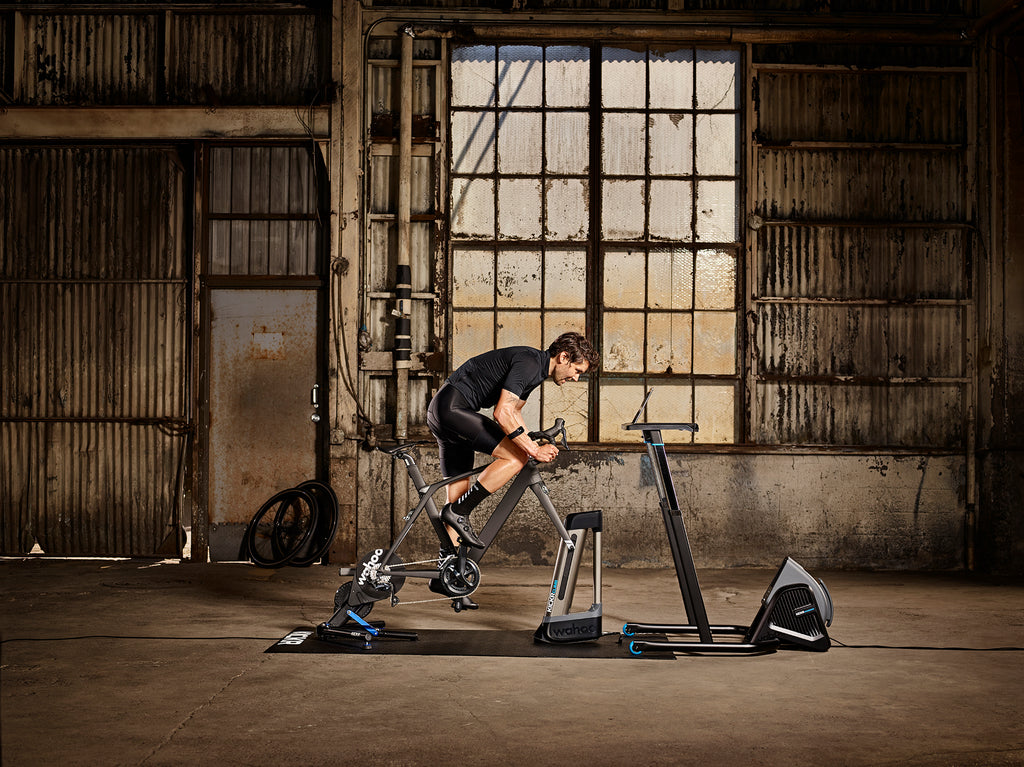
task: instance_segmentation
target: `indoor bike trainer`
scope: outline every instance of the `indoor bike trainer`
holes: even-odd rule
[[[787,556],[761,599],[761,605],[750,626],[710,625],[682,515],[679,508],[662,433],[669,430],[698,431],[697,423],[638,423],[654,390],[650,389],[632,422],[622,426],[627,431],[641,431],[655,476],[661,509],[687,617],[688,624],[658,624],[626,622],[621,630],[632,654],[639,655],[646,649],[702,654],[707,653],[760,654],[773,652],[782,646],[823,652],[828,650],[831,643],[825,627],[832,625],[833,609],[830,594],[822,581],[814,579],[796,562]],[[727,635],[731,639],[719,640],[718,635]]]

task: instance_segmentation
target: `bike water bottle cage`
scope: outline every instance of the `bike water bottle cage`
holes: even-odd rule
[[[525,428],[521,426],[515,430],[511,433],[507,435],[507,439],[513,440],[525,432]]]

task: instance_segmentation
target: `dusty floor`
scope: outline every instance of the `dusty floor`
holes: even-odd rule
[[[585,659],[267,654],[263,651],[297,626],[312,626],[329,617],[335,588],[342,582],[333,566],[269,571],[246,565],[28,559],[0,561],[2,640],[0,651],[0,746],[3,765],[447,765],[563,764],[614,765],[1024,765],[1024,583],[948,574],[812,573],[826,581],[836,605],[832,650],[824,654],[788,651],[760,657],[706,657]],[[547,568],[485,570],[476,611],[455,615],[445,602],[376,607],[371,615],[395,629],[534,629],[539,621],[551,576]],[[684,611],[672,572],[605,570],[605,630],[616,632],[624,620],[682,621]],[[701,571],[705,600],[713,623],[749,623],[772,571]],[[431,597],[422,585],[409,583],[401,594],[406,601]]]

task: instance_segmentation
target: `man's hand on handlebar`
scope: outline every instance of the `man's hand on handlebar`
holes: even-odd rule
[[[540,445],[534,459],[540,462],[544,463],[552,461],[556,458],[559,453],[558,449],[554,444],[549,443]]]
[[[543,463],[552,461],[558,456],[559,452],[556,442],[560,442],[563,448],[568,450],[565,428],[564,419],[558,418],[553,426],[543,431],[529,433],[529,438],[540,444],[534,459]]]

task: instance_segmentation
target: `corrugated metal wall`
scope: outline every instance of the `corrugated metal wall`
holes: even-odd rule
[[[163,39],[160,15],[86,14],[26,15],[24,31],[25,60],[15,65],[22,66],[21,93],[15,97],[27,104],[152,104],[158,101],[160,80],[158,76]]]
[[[751,439],[761,443],[908,447],[962,449],[967,432],[968,388],[972,379],[969,344],[972,333],[970,194],[968,127],[969,69],[955,67],[906,70],[906,62],[864,68],[755,63],[753,90],[754,127],[752,199],[754,238],[751,326]]]
[[[183,177],[181,161],[174,150],[157,148],[7,147],[0,150],[0,176],[9,181],[0,188],[0,365],[5,373],[0,379],[0,546],[4,553],[25,553],[37,542],[49,554],[153,555],[180,522],[176,500],[186,446],[189,266],[183,240]]]
[[[156,104],[269,105],[308,106],[324,99],[322,34],[326,28],[317,12],[303,10],[272,13],[219,13],[185,12],[145,13],[145,9],[127,8],[121,13],[67,13],[33,12],[27,7],[25,12],[0,14],[0,38],[5,54],[0,61],[4,84],[14,103],[30,105],[152,105]],[[24,60],[12,61],[14,50],[25,50]]]
[[[172,16],[171,42],[175,54],[169,59],[168,88],[170,101],[178,103],[250,104],[271,105],[310,105],[320,96],[321,46],[319,39],[320,24],[315,13],[283,13],[279,14],[176,14]]]

